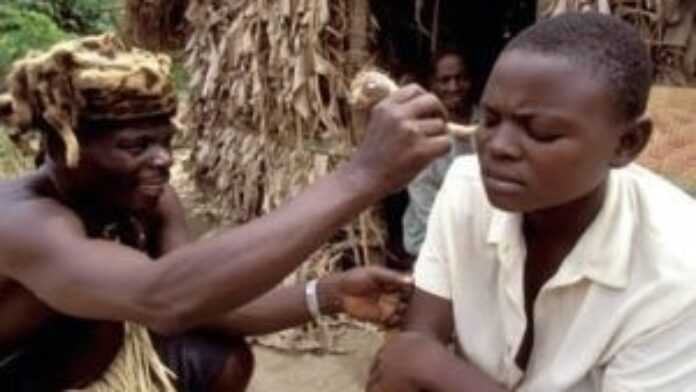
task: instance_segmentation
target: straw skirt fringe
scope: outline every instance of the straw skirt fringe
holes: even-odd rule
[[[125,323],[124,343],[111,365],[100,380],[96,381],[84,389],[72,389],[65,392],[177,392],[172,382],[176,377],[174,373],[163,364],[156,351],[146,328],[130,323]]]

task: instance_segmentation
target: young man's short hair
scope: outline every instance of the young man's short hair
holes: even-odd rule
[[[597,13],[568,13],[541,22],[525,30],[508,44],[504,51],[521,50],[540,54],[564,57],[573,63],[583,66],[606,83],[621,113],[628,118],[634,118],[641,115],[645,110],[653,77],[653,66],[647,47],[636,30],[627,23],[615,17]]]

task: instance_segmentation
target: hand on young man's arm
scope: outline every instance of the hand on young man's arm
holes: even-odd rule
[[[388,326],[401,322],[408,298],[412,292],[412,282],[410,277],[381,267],[362,267],[343,272],[332,274],[319,279],[317,289],[318,302],[322,316],[343,313],[360,320]],[[206,323],[203,328],[231,336],[267,334],[302,324],[312,320],[313,316],[308,309],[305,284],[277,288],[244,306]]]

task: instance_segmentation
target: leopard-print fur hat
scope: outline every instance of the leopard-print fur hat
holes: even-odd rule
[[[57,132],[64,141],[67,166],[75,168],[79,159],[79,145],[74,132],[81,123],[93,120],[125,120],[162,115],[175,115],[177,103],[175,91],[171,77],[171,61],[169,56],[147,52],[136,48],[128,48],[111,34],[106,34],[73,40],[57,44],[45,53],[32,53],[15,63],[7,79],[8,93],[0,95],[0,120],[11,129],[11,138],[20,144],[31,131],[39,129]]]

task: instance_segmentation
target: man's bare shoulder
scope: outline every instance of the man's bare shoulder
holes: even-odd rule
[[[0,264],[4,264],[9,260],[17,260],[18,252],[23,248],[36,248],[51,243],[52,233],[58,236],[68,234],[84,235],[84,228],[79,218],[75,213],[52,197],[40,194],[33,187],[33,183],[30,178],[20,178],[16,180],[0,182],[0,208],[3,212],[0,216],[0,250]]]

